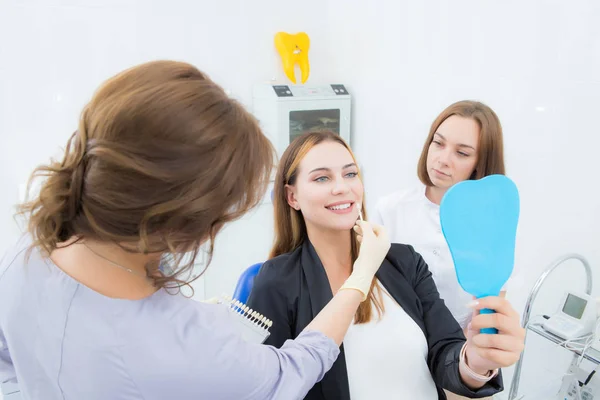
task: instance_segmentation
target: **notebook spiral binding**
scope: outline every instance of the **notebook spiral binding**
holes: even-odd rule
[[[224,294],[219,300],[219,302],[228,308],[232,316],[241,335],[246,341],[254,343],[262,343],[267,339],[270,334],[269,330],[273,324],[273,322],[261,314],[253,310],[243,303]]]

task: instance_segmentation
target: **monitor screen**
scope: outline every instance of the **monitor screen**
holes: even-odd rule
[[[567,298],[562,309],[562,312],[574,318],[579,319],[581,318],[584,312],[585,308],[587,304],[587,300],[585,300],[572,294],[568,294]]]

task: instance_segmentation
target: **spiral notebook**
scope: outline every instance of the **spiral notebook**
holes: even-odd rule
[[[234,323],[239,332],[241,337],[248,342],[253,343],[262,344],[268,338],[270,334],[269,330],[272,325],[272,321],[268,319],[261,314],[253,310],[240,301],[224,295],[218,300],[218,304],[222,304],[227,307]]]

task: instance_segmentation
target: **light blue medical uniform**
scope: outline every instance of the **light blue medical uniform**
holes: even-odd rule
[[[222,306],[201,303],[160,290],[146,299],[134,301],[108,298],[77,282],[34,249],[28,261],[25,254],[31,240],[26,237],[0,261],[0,383],[6,396],[18,388],[22,399],[113,400],[187,400],[297,399],[303,397],[331,366],[339,354],[339,348],[332,340],[317,332],[305,332],[293,341],[287,341],[281,349],[246,343],[237,336],[229,314]]]

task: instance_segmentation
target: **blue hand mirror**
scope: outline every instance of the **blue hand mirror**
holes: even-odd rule
[[[457,183],[448,190],[442,199],[440,206],[440,219],[442,230],[449,247],[454,263],[458,281],[463,289],[477,298],[489,296],[498,296],[513,271],[516,235],[520,209],[520,203],[518,189],[512,180],[503,175],[493,175],[477,180],[470,180]],[[484,328],[480,333],[498,333],[495,328]],[[493,310],[483,309],[480,313],[493,313]]]

